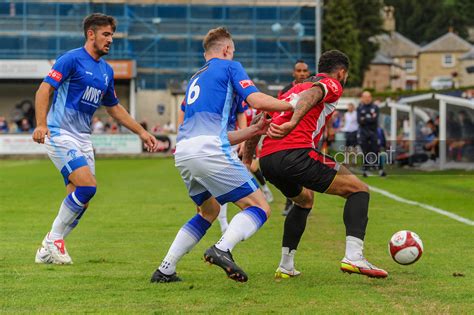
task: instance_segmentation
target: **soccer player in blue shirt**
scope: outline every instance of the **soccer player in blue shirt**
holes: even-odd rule
[[[227,130],[229,131],[233,131],[237,129],[242,129],[247,127],[247,119],[245,113],[248,107],[244,101],[239,97],[236,97],[231,107],[228,121]],[[220,225],[221,231],[223,233],[225,232],[228,226],[227,211],[227,204],[220,205],[220,210],[217,219]],[[184,114],[186,109],[185,100],[182,101],[178,115],[178,127],[183,123],[184,119]],[[245,143],[240,143],[231,147],[238,152],[240,146]]]
[[[236,131],[228,131],[228,121],[234,98],[237,94],[255,109],[271,111],[283,111],[292,109],[292,105],[260,92],[249,78],[240,63],[232,61],[235,49],[231,35],[224,27],[209,30],[203,41],[205,65],[190,78],[186,93],[186,107],[184,121],[179,128],[175,156],[175,163],[180,172],[191,198],[199,208],[199,212],[181,228],[161,264],[152,276],[151,282],[173,282],[182,280],[175,273],[177,262],[198,243],[219,214],[220,205],[231,201],[243,210],[233,217],[227,229],[218,242],[204,253],[205,261],[223,268],[228,277],[236,281],[245,282],[248,278],[244,271],[234,262],[231,252],[236,244],[251,237],[266,221],[270,213],[270,207],[255,180],[239,159],[236,152],[231,150],[231,146],[246,140],[255,135],[265,133],[269,122],[262,115],[258,124]]]
[[[119,103],[114,90],[114,74],[112,68],[101,57],[108,54],[117,23],[113,17],[96,13],[85,17],[83,24],[86,41],[83,47],[66,52],[57,60],[37,91],[35,102],[37,126],[33,134],[33,141],[45,144],[49,157],[63,176],[68,194],[61,204],[58,214],[53,223],[51,230],[45,237],[36,255],[35,263],[73,264],[65,246],[64,239],[78,223],[96,192],[95,166],[93,149],[91,141],[91,120],[94,113],[100,105],[106,106],[108,114],[139,136],[149,151],[156,151],[158,146],[156,139],[138,124]],[[51,109],[49,109],[50,96],[54,93]]]

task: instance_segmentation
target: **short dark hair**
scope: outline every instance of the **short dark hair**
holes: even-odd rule
[[[203,40],[203,47],[204,51],[207,51],[215,47],[221,40],[225,39],[232,40],[232,37],[229,31],[224,27],[220,27],[212,29],[206,34],[206,35]]]
[[[318,67],[318,72],[323,73],[331,73],[342,68],[348,71],[350,62],[346,54],[338,50],[331,50],[324,52],[321,56],[319,60]]]
[[[306,64],[306,62],[302,59],[298,59],[294,64],[293,69],[295,69],[297,64],[302,64],[300,63]]]
[[[84,35],[87,40],[87,32],[90,28],[91,29],[95,32],[96,31],[98,27],[111,26],[113,31],[115,32],[117,23],[114,17],[110,16],[100,13],[93,13],[84,18],[83,23],[83,25]]]
[[[293,64],[296,66],[296,64],[302,63],[306,63],[303,59],[300,59],[296,60],[297,61]]]

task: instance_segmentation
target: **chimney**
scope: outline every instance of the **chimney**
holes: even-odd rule
[[[394,14],[395,8],[392,6],[384,6],[382,13],[383,23],[383,29],[388,32],[393,33],[391,32],[395,32],[396,28],[396,24]]]

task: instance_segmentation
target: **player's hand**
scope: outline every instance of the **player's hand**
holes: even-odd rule
[[[237,146],[237,153],[239,158],[241,158],[243,156],[245,147],[245,141],[240,143]]]
[[[265,115],[261,115],[257,123],[254,125],[257,130],[255,134],[256,135],[262,135],[266,134],[272,120],[271,118],[266,118]]]
[[[156,138],[156,137],[145,131],[141,135],[140,133],[140,138],[143,142],[148,152],[157,152],[158,148],[158,142]]]
[[[268,129],[267,134],[270,137],[274,139],[280,139],[284,137],[290,133],[296,126],[297,125],[293,124],[290,120],[290,122],[283,123],[282,125],[279,125],[272,123]]]
[[[47,126],[37,126],[34,131],[32,137],[35,142],[42,144],[44,143],[46,135],[49,139],[51,135],[50,132],[50,131]]]
[[[242,158],[242,161],[246,168],[250,171],[251,171],[252,159],[252,157],[248,157],[244,155]]]

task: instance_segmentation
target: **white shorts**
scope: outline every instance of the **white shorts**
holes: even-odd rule
[[[194,202],[199,206],[213,195],[220,204],[237,201],[252,193],[258,189],[258,184],[239,159],[235,150],[228,146],[223,148],[221,146],[211,143],[216,139],[208,139],[209,141],[202,139],[192,139],[180,141],[177,145],[175,156],[175,163],[188,190],[189,195]]]
[[[93,148],[91,142],[79,141],[68,135],[60,135],[49,138],[45,137],[45,142],[47,153],[49,157],[56,167],[61,172],[66,186],[69,182],[68,176],[75,170],[84,166],[89,166],[90,169],[93,175],[95,175],[95,162]]]

